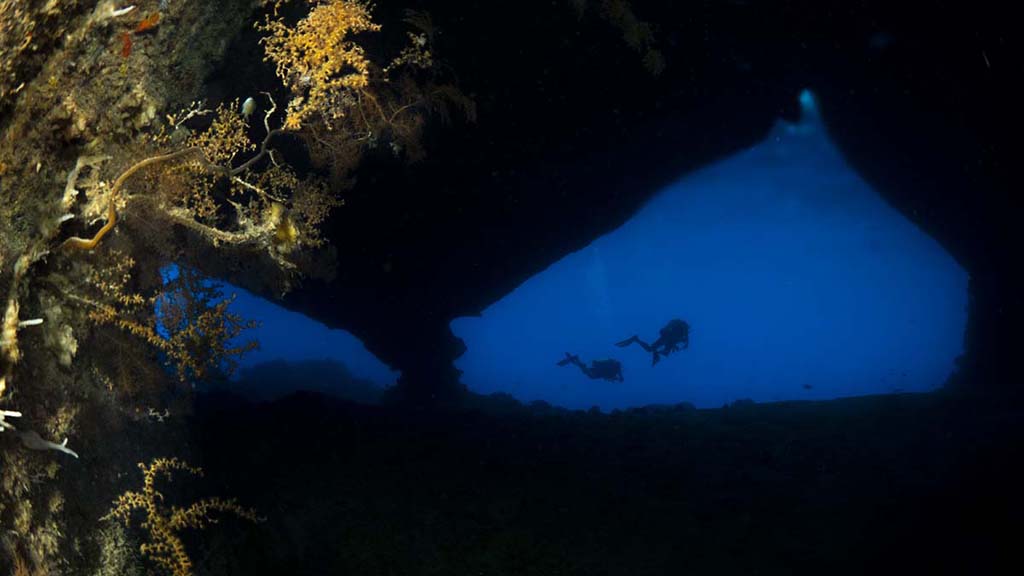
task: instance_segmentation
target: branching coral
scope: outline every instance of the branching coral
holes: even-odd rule
[[[195,109],[184,112],[182,121],[208,114],[214,114],[214,121],[208,129],[190,138],[186,147],[176,151],[147,157],[133,164],[119,175],[110,187],[98,182],[85,191],[91,205],[102,201],[106,207],[106,221],[90,238],[70,237],[63,242],[64,249],[93,250],[117,224],[119,211],[134,203],[147,204],[171,225],[182,226],[214,245],[229,245],[267,252],[282,269],[295,268],[284,256],[301,241],[309,246],[318,246],[319,236],[316,228],[331,208],[340,204],[330,191],[312,179],[300,179],[284,165],[274,161],[269,142],[283,129],[270,127],[270,119],[276,110],[276,104],[268,97],[270,105],[264,117],[265,137],[258,146],[247,139],[245,119],[232,107],[221,106],[214,111]],[[132,176],[145,175],[145,169],[165,165],[143,177],[145,185],[140,192],[125,191]],[[291,242],[282,242],[282,228],[296,228],[299,223],[306,225],[300,232],[289,235]],[[235,217],[227,221],[217,216],[224,203],[234,211]],[[213,200],[223,182],[229,189],[228,199]],[[242,162],[235,161],[239,155],[255,151],[254,155]],[[259,163],[269,157],[271,165],[258,170]]]
[[[141,339],[165,355],[181,381],[201,380],[215,373],[231,374],[237,365],[237,358],[256,347],[255,340],[236,345],[235,341],[244,329],[255,327],[256,323],[244,319],[229,310],[233,298],[225,298],[219,285],[204,278],[193,269],[179,268],[176,276],[168,279],[156,295],[146,296],[130,291],[131,271],[135,264],[132,257],[113,252],[108,258],[111,264],[94,269],[87,279],[89,295],[69,294],[69,298],[87,306],[89,319],[100,325],[113,325]],[[154,308],[160,316],[154,316]]]
[[[179,159],[202,151],[197,148],[187,148],[182,150],[147,158],[136,163],[119,175],[115,180],[109,192],[107,220],[94,236],[88,239],[76,237],[70,237],[63,242],[64,247],[85,250],[92,250],[113,228],[117,221],[116,202],[121,189],[131,176],[149,166]]]
[[[236,340],[242,331],[258,326],[256,322],[246,320],[229,310],[235,296],[225,297],[219,284],[208,280],[193,269],[178,267],[176,276],[168,278],[156,301],[159,317],[158,323],[160,332],[165,335],[165,344],[160,347],[174,360],[180,379],[202,379],[214,372],[230,375],[237,369],[237,358],[258,346],[256,340],[237,344]]]
[[[446,113],[446,106],[455,105],[471,120],[475,113],[473,103],[453,86],[415,77],[410,71],[430,69],[434,63],[430,43],[434,31],[428,15],[412,12],[405,20],[421,32],[409,34],[410,44],[385,67],[375,65],[355,38],[359,33],[380,30],[371,19],[368,5],[358,0],[317,0],[309,14],[293,26],[272,17],[258,27],[268,35],[263,40],[267,58],[293,93],[278,127],[270,126],[278,106],[267,93],[268,106],[263,117],[264,137],[258,145],[248,139],[248,121],[255,103],[248,99],[244,111],[236,102],[209,110],[196,106],[167,118],[175,132],[192,119],[212,114],[212,124],[186,139],[184,149],[142,158],[120,173],[110,186],[99,183],[86,191],[91,207],[98,201],[105,202],[105,222],[90,238],[73,237],[64,241],[66,249],[93,250],[117,224],[119,213],[134,203],[146,204],[152,213],[201,237],[215,246],[226,245],[264,252],[284,270],[295,270],[295,264],[286,256],[298,246],[317,247],[322,242],[318,229],[331,210],[342,203],[333,189],[314,178],[300,178],[276,157],[269,143],[277,136],[293,132],[305,141],[315,162],[330,168],[335,184],[345,183],[365,151],[386,143],[394,154],[414,160],[422,156],[419,140],[427,112]],[[131,178],[138,177],[146,184],[140,191],[127,190]],[[157,145],[172,141],[169,137],[157,140]]]
[[[42,438],[61,439],[72,434],[68,406],[113,399],[118,416],[168,401],[169,364],[180,380],[201,379],[217,371],[231,371],[237,356],[253,345],[234,342],[247,323],[229,312],[230,300],[206,279],[212,275],[268,292],[286,290],[295,276],[312,270],[313,250],[326,242],[321,228],[366,152],[382,151],[409,162],[424,154],[420,142],[427,118],[458,108],[471,120],[474,103],[441,79],[432,43],[437,30],[426,13],[409,13],[408,43],[391,61],[367,50],[364,35],[379,30],[363,0],[309,0],[309,13],[296,23],[274,17],[259,24],[267,57],[290,94],[280,109],[268,93],[242,94],[213,107],[197,102],[176,114],[156,114],[172,102],[188,102],[196,91],[167,90],[166,66],[145,68],[157,52],[182,65],[168,43],[210,18],[181,19],[184,9],[161,10],[160,25],[147,40],[148,46],[125,59],[117,42],[119,3],[103,2],[68,35],[66,51],[47,65],[37,81],[3,66],[10,43],[0,42],[0,93],[19,94],[17,115],[0,137],[0,173],[4,187],[0,211],[0,321],[0,431],[21,415],[45,436],[19,435],[29,448],[67,449]],[[241,510],[228,501],[210,499],[183,509],[165,509],[152,481],[175,470],[195,471],[175,461],[158,461],[143,469],[148,484],[140,493],[127,493],[111,515],[127,519],[132,511],[145,509],[152,539],[142,551],[171,573],[186,574],[191,566],[176,533],[180,528],[203,525],[208,512]],[[56,515],[3,485],[0,520],[18,525],[17,536],[49,534],[26,558],[36,567],[57,559]],[[273,147],[281,143],[305,145],[314,162],[309,172],[299,172]],[[172,261],[182,264],[179,281],[160,283],[159,269]],[[9,29],[18,3],[0,0],[0,29]],[[30,465],[2,466],[4,478],[23,477]],[[46,320],[41,329],[30,328],[37,316]],[[11,551],[15,545],[0,538],[0,545]],[[73,167],[58,163],[79,156]],[[1,454],[20,456],[20,449]]]
[[[137,511],[144,511],[145,519],[141,525],[148,533],[148,540],[140,546],[140,552],[163,570],[174,576],[190,576],[193,572],[193,564],[180,537],[182,531],[189,528],[202,529],[217,521],[214,513],[228,513],[253,522],[261,521],[255,511],[240,506],[234,499],[210,498],[199,500],[186,507],[168,506],[164,504],[164,495],[156,489],[156,481],[160,477],[170,480],[173,472],[180,471],[202,477],[203,471],[174,458],[157,458],[148,466],[142,463],[137,466],[142,470],[144,479],[142,492],[127,491],[115,501],[114,507],[105,518],[121,520],[126,526],[130,525],[133,514]]]
[[[263,41],[267,60],[275,65],[278,75],[292,92],[283,128],[296,132],[305,141],[317,165],[329,167],[334,184],[346,185],[349,174],[360,161],[365,151],[380,147],[388,149],[396,156],[415,161],[421,157],[420,137],[427,114],[434,113],[446,116],[449,107],[458,108],[471,122],[475,117],[475,104],[451,84],[436,81],[437,68],[432,45],[437,30],[426,12],[406,11],[405,21],[413,30],[407,32],[409,43],[386,65],[372,61],[355,39],[361,33],[377,31],[381,28],[371,20],[368,5],[360,0],[314,0],[315,8],[292,28],[279,19],[271,18],[258,27],[269,34]]]
[[[344,116],[349,106],[345,100],[350,91],[362,89],[369,85],[370,63],[362,46],[353,40],[353,36],[361,32],[378,31],[381,27],[372,21],[368,5],[359,0],[319,0],[307,17],[301,20],[294,28],[277,19],[270,19],[258,27],[267,34],[263,41],[268,59],[276,64],[278,75],[292,91],[293,97],[288,106],[284,127],[288,129],[298,129],[316,113],[329,121]]]

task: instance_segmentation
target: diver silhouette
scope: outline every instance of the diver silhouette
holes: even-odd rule
[[[573,355],[567,352],[565,358],[557,363],[558,366],[565,366],[571,364],[578,366],[583,373],[590,378],[595,379],[602,379],[607,381],[624,382],[621,363],[615,359],[595,360],[591,362],[590,367],[581,361],[577,355]]]
[[[680,350],[688,348],[690,327],[686,322],[680,319],[671,319],[659,332],[659,337],[651,344],[644,342],[636,335],[617,343],[618,347],[626,347],[633,343],[637,343],[645,350],[653,354],[652,366],[658,363],[661,357]]]

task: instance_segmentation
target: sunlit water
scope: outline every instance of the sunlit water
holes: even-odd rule
[[[898,391],[927,391],[942,385],[962,351],[967,299],[967,274],[940,246],[888,205],[845,162],[827,135],[811,94],[802,95],[803,117],[798,124],[780,122],[761,144],[687,176],[659,193],[624,225],[557,262],[484,311],[481,317],[455,319],[451,328],[469,347],[456,366],[464,371],[463,382],[478,393],[507,392],[524,401],[539,399],[567,407],[608,409],[656,403],[691,402],[702,408],[745,398],[761,401],[826,398]],[[651,355],[637,346],[618,348],[613,344],[635,334],[650,342],[669,319],[682,318],[692,326],[690,347],[652,365]],[[612,357],[622,362],[624,383],[589,379],[577,367],[555,365],[569,351],[585,362]]]

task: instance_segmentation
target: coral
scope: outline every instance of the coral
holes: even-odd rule
[[[196,103],[180,113],[167,116],[169,130],[151,139],[154,150],[119,173],[111,185],[95,179],[101,157],[82,157],[70,175],[63,205],[73,207],[75,197],[84,190],[86,198],[81,215],[90,222],[103,218],[103,225],[90,236],[65,239],[64,248],[93,251],[117,225],[121,213],[135,208],[171,227],[182,227],[214,246],[229,246],[265,254],[284,271],[297,269],[289,255],[298,247],[316,248],[322,243],[318,227],[341,201],[334,190],[315,178],[300,178],[276,157],[269,143],[281,133],[297,133],[305,142],[317,166],[329,166],[335,184],[347,184],[349,173],[360,163],[364,151],[385,143],[394,154],[414,161],[424,155],[419,140],[427,112],[446,116],[449,104],[460,108],[470,120],[475,114],[473,103],[451,85],[414,77],[413,70],[429,70],[435,64],[431,48],[433,25],[426,13],[409,12],[405,21],[420,32],[409,34],[410,44],[384,68],[373,64],[353,36],[381,28],[371,20],[368,5],[356,0],[316,0],[309,14],[292,27],[273,16],[258,27],[268,35],[262,41],[269,59],[293,95],[277,128],[270,125],[278,106],[267,93],[268,106],[263,115],[264,137],[259,144],[249,139],[249,118],[256,104],[250,97],[241,111],[237,100],[209,110]],[[189,132],[185,124],[211,114],[209,126],[184,137],[183,147],[159,154],[169,144],[182,145],[181,132]],[[87,167],[93,180],[76,189],[77,172]]]
[[[167,360],[174,366],[180,381],[201,380],[216,372],[231,374],[237,365],[237,358],[256,347],[257,343],[253,341],[235,346],[234,341],[243,330],[257,326],[228,310],[234,298],[225,298],[218,284],[210,282],[192,269],[179,268],[177,277],[168,280],[155,295],[146,296],[128,290],[135,261],[129,256],[115,252],[110,255],[107,265],[93,269],[87,280],[93,291],[86,296],[74,295],[73,299],[88,306],[87,318],[100,325],[113,325],[141,339],[166,355]],[[158,310],[159,317],[154,315],[154,309]]]
[[[284,125],[286,129],[299,129],[313,114],[320,114],[329,120],[343,117],[350,106],[346,100],[349,91],[365,88],[369,84],[370,64],[363,48],[352,39],[353,35],[368,31],[378,31],[381,27],[371,20],[368,5],[359,0],[320,0],[310,13],[293,28],[286,25],[282,20],[270,18],[258,28],[267,33],[263,41],[268,60],[276,65],[278,75],[292,91],[293,97],[288,106]]]
[[[110,443],[120,427],[146,420],[145,414],[183,414],[189,399],[177,382],[230,372],[252,343],[236,344],[236,337],[250,324],[229,311],[230,301],[208,278],[215,277],[268,293],[283,293],[298,274],[316,273],[325,239],[320,230],[365,154],[383,152],[408,162],[422,157],[421,135],[430,114],[445,118],[450,106],[473,117],[473,102],[439,78],[433,24],[426,13],[408,13],[407,45],[391,60],[371,58],[363,36],[380,28],[370,17],[370,4],[354,0],[312,0],[306,18],[286,23],[275,14],[259,25],[266,37],[262,45],[290,95],[280,109],[268,92],[232,95],[220,103],[195,102],[201,84],[258,5],[282,3],[262,0],[164,4],[155,19],[154,2],[131,11],[121,2],[0,1],[0,323],[0,431],[6,430],[0,457],[0,523],[11,528],[0,535],[4,561],[17,552],[36,571],[65,565],[81,546],[97,544],[102,535],[87,536],[81,520],[63,515],[61,489],[97,480],[94,474],[57,478],[61,465],[50,453],[30,453],[22,448],[64,449],[54,441],[71,436],[73,444],[94,447],[76,466],[116,469],[120,453]],[[124,514],[144,508],[162,518],[145,520],[157,530],[144,552],[171,572],[188,570],[176,530],[204,524],[207,512],[238,511],[227,501],[211,499],[184,509],[165,508],[151,482],[176,470],[195,470],[175,461],[158,461],[143,469],[150,486],[123,501]],[[317,162],[307,171],[295,170],[273,146],[287,139],[288,145],[304,145]],[[181,264],[182,276],[165,284],[159,271],[171,261]]]
[[[200,148],[211,163],[218,166],[232,166],[237,157],[241,154],[254,151],[256,146],[247,135],[248,125],[246,120],[239,111],[238,101],[226,104],[222,104],[213,111],[214,119],[209,127],[191,139],[190,145]]]
[[[114,444],[121,421],[124,397],[101,393],[103,381],[96,374],[123,360],[124,373],[112,373],[119,384],[128,375],[134,385],[157,388],[153,396],[169,403],[166,384],[172,382],[159,362],[168,355],[115,328],[94,326],[87,313],[98,309],[82,301],[97,295],[86,279],[108,264],[111,252],[135,255],[139,261],[122,293],[152,297],[158,290],[150,273],[181,247],[168,241],[185,235],[167,218],[144,222],[139,197],[161,195],[149,182],[201,154],[200,150],[182,150],[182,141],[155,146],[165,111],[196,97],[199,87],[235,32],[248,24],[258,0],[229,0],[213,3],[175,3],[160,12],[160,25],[134,38],[132,58],[122,58],[118,33],[133,29],[145,14],[120,10],[127,3],[111,1],[0,0],[0,341],[0,526],[0,572],[6,574],[17,555],[33,574],[92,573],[79,552],[96,541],[89,524],[98,516],[82,510],[67,515],[61,508],[62,497],[92,483],[101,485],[121,462]],[[83,474],[60,475],[62,455],[32,452],[25,447],[53,447],[42,438],[59,441],[69,435],[73,444],[103,446],[75,465]],[[147,226],[168,246],[166,251],[150,251],[138,229]],[[153,312],[140,306],[131,319],[149,327]]]
[[[114,507],[104,519],[120,519],[126,526],[130,524],[133,513],[140,510],[146,512],[142,526],[148,533],[148,541],[140,545],[140,553],[172,576],[190,576],[193,572],[193,564],[179,535],[185,528],[201,529],[217,521],[213,513],[228,513],[253,522],[261,521],[255,511],[241,507],[234,499],[209,498],[198,500],[187,507],[165,506],[164,495],[156,489],[157,478],[162,476],[170,481],[173,471],[181,471],[197,476],[202,476],[202,470],[187,464],[175,458],[157,458],[148,466],[142,463],[138,465],[143,473],[144,482],[142,492],[128,491],[118,497]]]
[[[140,576],[146,573],[141,563],[141,559],[136,548],[130,544],[126,530],[122,525],[115,523],[109,523],[98,531],[97,538],[99,542],[100,558],[100,566],[94,576]]]
[[[258,346],[257,341],[250,341],[236,345],[235,341],[243,330],[258,327],[256,322],[246,320],[229,310],[235,296],[225,297],[219,284],[210,281],[192,269],[179,267],[177,277],[167,281],[163,290],[156,300],[156,305],[159,311],[159,331],[166,335],[165,342],[161,347],[174,361],[180,379],[202,379],[216,371],[230,376],[237,368],[239,357]]]
[[[88,239],[76,237],[70,237],[64,241],[63,246],[67,248],[73,248],[83,250],[91,250],[113,229],[117,221],[117,213],[116,204],[121,189],[129,179],[137,172],[152,165],[177,160],[191,154],[196,154],[202,151],[196,148],[187,148],[185,149],[146,158],[134,164],[117,177],[107,193],[107,220],[94,236]]]
[[[7,418],[20,417],[22,416],[21,412],[10,410],[0,410],[0,432],[9,429],[14,429],[14,426],[6,420]],[[6,378],[0,376],[0,384],[5,385]]]
[[[20,323],[19,318],[19,305],[17,299],[10,299],[5,312],[0,329],[0,349],[8,362],[13,365],[18,363],[21,357],[21,353],[18,343],[17,335]]]
[[[258,146],[248,139],[246,119],[237,110],[237,103],[212,110],[193,108],[167,118],[177,127],[194,118],[210,114],[215,117],[207,129],[189,137],[184,148],[143,158],[120,173],[111,185],[96,181],[78,189],[69,185],[67,205],[83,190],[87,199],[82,212],[85,217],[98,214],[100,205],[105,212],[105,222],[90,238],[71,237],[62,242],[65,249],[93,251],[116,226],[120,212],[133,205],[150,210],[167,225],[184,227],[215,246],[230,245],[267,253],[283,269],[293,269],[294,265],[282,256],[299,243],[312,247],[319,246],[317,227],[340,201],[325,187],[313,179],[300,179],[284,165],[274,160],[269,141],[283,130],[269,127],[269,119],[277,109],[271,98],[264,120],[266,135]],[[142,181],[141,192],[133,193],[126,188],[134,176]],[[294,228],[289,242],[281,242],[282,224]],[[81,159],[75,170],[98,164],[96,159]],[[223,219],[221,212],[225,208],[235,211],[234,219]],[[273,160],[268,167],[257,169],[259,162],[268,157]],[[241,154],[256,152],[243,162],[235,162]],[[285,207],[289,219],[283,219],[279,205]],[[225,200],[222,196],[224,186],[229,193]]]

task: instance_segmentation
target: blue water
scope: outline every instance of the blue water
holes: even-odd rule
[[[258,339],[261,348],[245,355],[240,362],[240,369],[256,367],[265,362],[276,360],[295,362],[310,360],[331,360],[343,365],[356,378],[367,380],[384,388],[395,384],[400,374],[373,355],[357,337],[344,330],[329,328],[325,325],[302,314],[290,311],[239,288],[231,287],[227,291],[237,294],[233,309],[247,318],[259,321],[260,327],[245,331],[242,337],[246,339]],[[310,388],[322,389],[321,385]]]
[[[373,355],[358,338],[346,331],[329,327],[300,313],[290,311],[274,303],[231,284],[221,283],[224,298],[235,297],[229,309],[247,320],[256,320],[259,326],[244,330],[232,343],[237,346],[253,340],[259,341],[259,347],[238,357],[238,369],[231,379],[238,384],[239,378],[256,371],[255,376],[259,377],[259,371],[270,362],[285,361],[299,367],[299,363],[310,362],[303,370],[303,374],[312,374],[315,366],[320,366],[319,375],[324,378],[339,377],[339,369],[345,373],[342,380],[353,378],[365,381],[382,389],[395,385],[400,374]],[[289,381],[273,387],[261,382],[261,390],[248,390],[244,382],[232,388],[234,392],[260,400],[272,400],[298,390],[314,390],[330,393],[332,382],[301,382]],[[170,265],[161,270],[165,283],[178,277],[177,265]],[[280,366],[272,367],[275,374],[281,370]],[[339,388],[345,385],[344,381],[338,381]],[[160,334],[166,337],[166,331],[161,329]],[[159,303],[155,312],[160,315]],[[346,390],[339,390],[343,397]]]
[[[763,143],[685,177],[660,192],[624,225],[558,261],[473,318],[457,318],[450,326],[469,348],[456,365],[464,371],[463,382],[478,393],[507,392],[524,401],[541,400],[567,407],[612,409],[656,403],[690,402],[704,408],[746,398],[761,401],[831,398],[875,393],[930,391],[944,384],[962,350],[967,301],[967,273],[935,242],[888,205],[846,163],[828,137],[812,95],[801,96],[803,115],[799,123],[779,122]],[[651,355],[637,346],[618,348],[613,344],[634,334],[650,342],[671,318],[681,318],[691,325],[690,347],[651,365]],[[585,361],[614,358],[622,362],[624,383],[590,379],[574,366],[556,366],[568,351]]]

